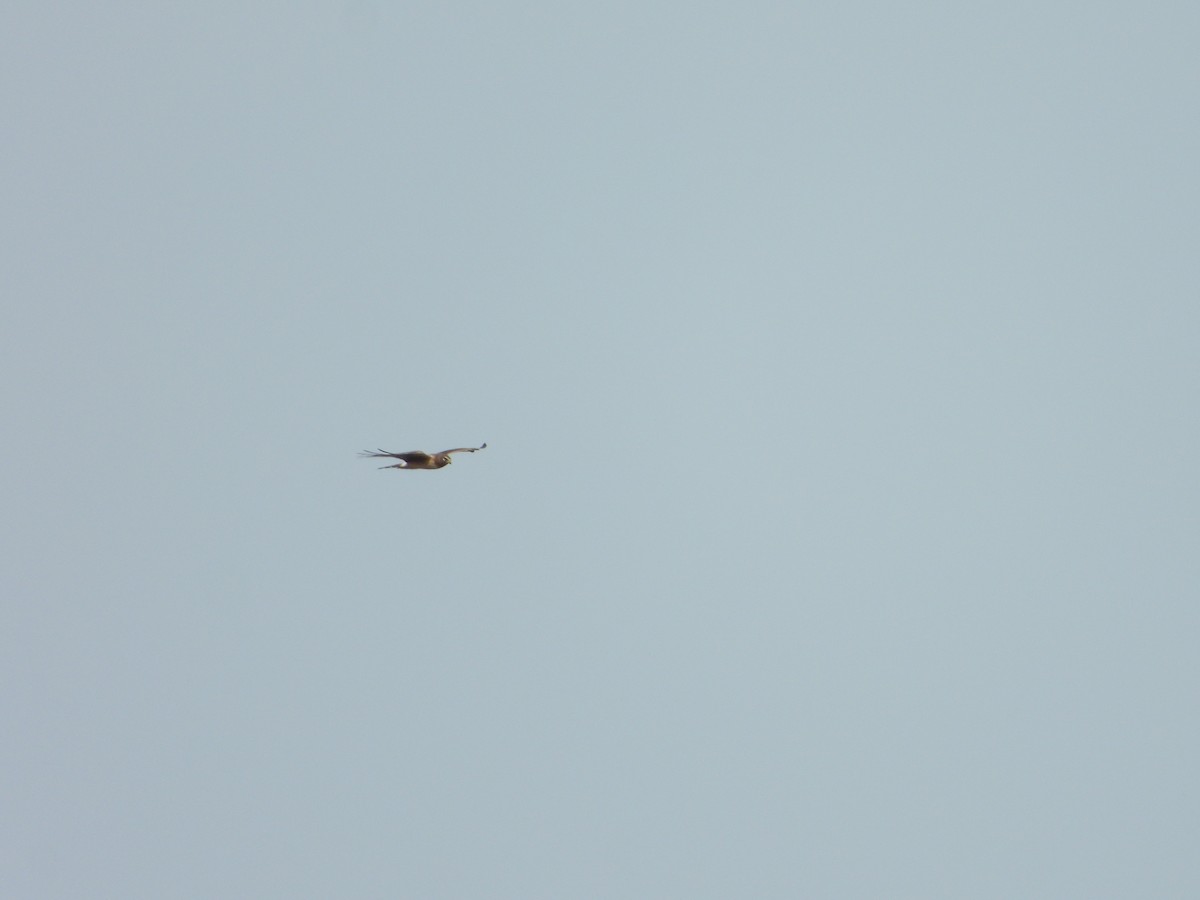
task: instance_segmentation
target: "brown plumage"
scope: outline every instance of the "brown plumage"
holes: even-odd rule
[[[487,444],[483,443],[480,447],[471,447],[455,448],[434,454],[418,451],[399,453],[395,453],[379,450],[377,452],[363,451],[358,455],[370,458],[382,457],[399,459],[399,463],[379,468],[416,469],[437,469],[450,465],[452,461],[451,454],[462,452],[474,452],[486,448]]]

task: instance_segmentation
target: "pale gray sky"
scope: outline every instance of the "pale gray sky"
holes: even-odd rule
[[[680,898],[1188,898],[1200,895],[1200,562],[1197,394],[1200,386],[1200,8],[1191,3],[341,3],[17,3],[0,12],[2,357],[7,459],[1,471],[0,882],[17,898]],[[487,441],[489,448],[436,473],[382,472],[354,455],[362,447],[435,450]]]

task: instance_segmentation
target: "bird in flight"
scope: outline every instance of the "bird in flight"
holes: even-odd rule
[[[474,452],[486,448],[487,444],[483,443],[480,447],[466,447],[447,450],[434,454],[418,451],[399,453],[386,452],[381,449],[376,452],[368,451],[359,452],[361,457],[374,458],[395,458],[400,462],[379,468],[416,469],[439,469],[452,463],[451,454],[463,452]]]

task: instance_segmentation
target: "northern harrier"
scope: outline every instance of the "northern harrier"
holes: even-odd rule
[[[468,447],[451,449],[434,454],[419,451],[400,453],[393,453],[381,450],[376,452],[362,451],[359,455],[363,457],[373,458],[377,457],[396,458],[399,463],[379,468],[416,469],[438,469],[452,464],[451,454],[462,452],[474,452],[487,448],[485,443],[476,448]]]

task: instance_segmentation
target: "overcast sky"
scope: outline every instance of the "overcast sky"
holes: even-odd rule
[[[0,12],[0,371],[6,458],[0,472],[0,883],[16,898],[363,898],[567,900],[574,898],[981,898],[1200,897],[1200,427],[1200,8],[1193,2],[377,2],[11,3]],[[440,472],[380,471],[359,449],[438,450],[489,442]]]

